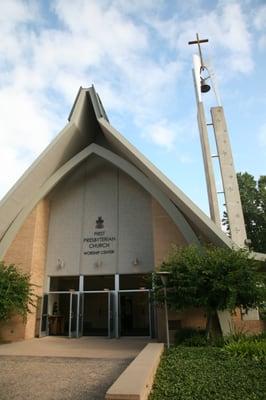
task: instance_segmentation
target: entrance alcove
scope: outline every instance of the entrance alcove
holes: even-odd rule
[[[42,336],[47,335],[62,335],[71,337],[86,336],[104,336],[108,337],[131,336],[141,336],[150,337],[153,330],[153,310],[150,298],[150,288],[151,280],[149,274],[129,274],[121,275],[118,274],[114,275],[101,275],[75,276],[49,277],[50,290],[44,297],[42,316],[41,332]]]

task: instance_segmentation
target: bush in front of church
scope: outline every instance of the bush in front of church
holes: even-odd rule
[[[34,295],[32,290],[32,286],[30,282],[30,275],[20,272],[18,268],[14,264],[6,265],[5,266],[4,262],[0,262],[0,321],[7,321],[15,315],[20,315],[25,319],[27,314],[29,311],[29,306],[33,304]]]

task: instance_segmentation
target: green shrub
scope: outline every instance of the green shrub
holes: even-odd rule
[[[246,340],[253,341],[257,341],[266,340],[266,331],[260,333],[259,334],[249,335],[246,336]]]
[[[190,346],[194,346],[194,345],[198,346],[201,344],[193,344],[193,342],[195,343],[199,343],[201,342],[203,346],[206,345],[206,335],[204,330],[195,329],[191,328],[184,328],[179,330],[178,330],[175,335],[175,343],[178,345],[182,344],[183,345]]]
[[[213,347],[197,348],[177,346],[172,348],[164,354],[157,372],[153,388],[149,400],[258,400],[265,400],[266,386],[266,362],[263,360],[259,362],[253,359],[247,358],[240,359],[232,357],[222,349]]]
[[[266,340],[266,331],[265,331],[258,334],[247,334],[243,332],[237,332],[227,336],[224,339],[224,343],[227,344],[234,342],[252,342],[257,341]]]
[[[255,338],[259,340],[264,339],[266,340],[266,330],[264,331],[259,334],[255,335]]]
[[[254,340],[252,339],[251,339],[251,335],[248,336],[245,332],[239,331],[240,332],[235,332],[231,334],[224,337],[224,340],[225,344],[233,343],[237,342],[241,342],[247,340]]]
[[[176,332],[175,339],[175,344],[177,345],[181,345],[191,347],[206,347],[204,346],[222,347],[224,344],[224,340],[222,336],[215,336],[208,339],[205,330],[202,330],[190,328],[184,328]]]
[[[224,350],[229,354],[236,357],[241,358],[250,358],[258,361],[265,360],[266,362],[266,340],[259,340],[255,339],[251,338],[246,339],[229,343],[224,346]]]
[[[259,307],[259,311],[260,317],[263,321],[266,321],[266,303],[265,303]]]
[[[9,265],[5,265],[1,260],[0,262],[0,321],[6,321],[10,319],[13,315],[21,315],[25,319],[28,312],[30,312],[29,305],[34,306],[34,301],[36,297],[33,292],[33,286],[30,282],[30,276],[22,272],[13,264]]]
[[[259,343],[262,341],[266,342],[266,331],[256,335],[248,335],[243,332],[237,332],[227,336],[227,337],[218,336],[214,336],[207,339],[206,332],[205,330],[202,330],[190,328],[184,328],[177,331],[175,337],[175,344],[190,347],[204,347],[208,346],[215,347],[224,347],[235,344],[240,343],[252,343],[254,342]],[[256,346],[260,347],[257,343],[254,347],[254,357],[256,357],[256,352],[255,348]],[[228,350],[229,354],[232,351]],[[247,349],[247,355],[249,352]],[[261,352],[259,349],[259,355]],[[237,355],[237,352],[233,355]],[[243,350],[244,354],[246,352]],[[252,348],[252,345],[249,347]],[[243,348],[245,347],[243,344]]]
[[[202,247],[196,246],[186,246],[182,248],[178,247],[173,247],[169,255],[161,265],[161,271],[170,273],[167,280],[167,291],[166,300],[169,307],[174,310],[186,310],[190,308],[200,309],[204,310],[206,317],[206,327],[207,337],[221,332],[216,330],[217,324],[217,310],[224,310],[234,311],[237,307],[248,308],[258,307],[264,303],[266,299],[266,286],[264,282],[265,276],[260,269],[261,265],[257,263],[247,251],[243,249],[238,250],[234,249],[211,246]],[[165,300],[164,295],[163,284],[158,276],[154,281],[154,296],[159,304],[164,304]]]
[[[189,338],[184,339],[182,345],[192,347],[204,347],[208,345],[208,341],[206,335],[203,335],[199,334],[194,336],[193,336]]]
[[[208,342],[208,345],[215,347],[220,347],[220,348],[224,346],[225,342],[223,336],[213,336],[215,337],[211,337]]]

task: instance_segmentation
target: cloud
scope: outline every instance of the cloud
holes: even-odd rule
[[[5,163],[10,165],[10,180],[6,178],[1,187],[2,194],[14,180],[16,169],[18,178],[34,158],[49,142],[54,134],[63,126],[79,86],[87,87],[94,83],[107,110],[115,115],[126,126],[128,119],[137,128],[139,137],[145,137],[150,143],[170,151],[181,137],[187,137],[190,127],[182,123],[184,118],[179,104],[184,100],[180,81],[191,62],[191,50],[186,42],[193,38],[199,27],[204,28],[204,33],[212,39],[209,49],[216,58],[221,70],[226,70],[227,74],[246,74],[252,70],[251,37],[242,7],[238,2],[220,2],[211,7],[208,13],[204,12],[203,2],[196,0],[189,2],[194,7],[170,5],[162,0],[155,1],[91,0],[58,0],[42,2],[31,0],[10,0],[0,2],[0,142],[1,148],[0,169],[5,170]],[[256,23],[257,29],[261,29],[263,22],[257,18]],[[211,46],[215,41],[215,51]]]
[[[181,144],[180,143],[185,140],[187,142],[195,139],[195,135],[198,136],[198,133],[195,133],[195,126],[192,122],[193,120],[187,115],[188,119],[180,119],[177,121],[171,121],[165,118],[161,119],[155,119],[153,123],[146,124],[145,128],[142,132],[142,136],[147,140],[153,142],[153,143],[177,154],[180,162],[185,163],[191,163],[191,157],[185,153],[181,155],[179,151],[177,153],[176,149],[177,143]]]
[[[265,30],[266,18],[266,5],[264,5],[260,7],[256,10],[256,12],[254,20],[254,26],[255,26],[257,30]]]
[[[143,1],[135,0],[128,1],[120,0],[115,0],[111,3],[116,6],[118,9],[123,10],[124,13],[129,14],[145,16],[148,14],[152,13],[152,14],[156,13],[162,9],[164,9],[163,8],[165,4],[164,0],[157,0],[155,3],[154,0],[141,0]],[[107,2],[110,3],[110,1]]]
[[[266,33],[265,29],[266,25],[266,5],[264,5],[255,10],[254,15],[255,13],[254,20],[254,26],[258,32],[259,35],[258,40],[258,45],[260,49],[265,49],[266,47]]]
[[[177,134],[174,126],[171,127],[168,121],[164,120],[161,120],[147,127],[146,131],[145,132],[145,138],[152,141],[153,142],[157,145],[161,146],[167,149],[167,150],[171,150],[174,146]]]
[[[1,28],[8,29],[15,28],[19,24],[24,24],[34,20],[38,14],[38,10],[34,1],[12,0],[7,1],[9,2],[1,2],[1,9],[0,18]]]
[[[0,112],[1,127],[4,132],[12,133],[12,135],[1,135],[0,139],[1,147],[10,145],[12,147],[18,146],[18,147],[38,154],[45,145],[50,138],[51,140],[51,135],[56,125],[56,120],[55,115],[50,113],[51,105],[47,104],[47,99],[41,96],[37,97],[30,95],[25,92],[18,92],[12,87],[1,91],[0,94],[0,101],[1,105]]]
[[[7,1],[2,1],[0,5],[0,69],[7,66],[7,65],[12,66],[15,62],[19,62],[23,56],[24,53],[28,48],[30,37],[27,30],[30,24],[35,22],[39,17],[39,13],[36,4],[32,1],[11,0]]]
[[[63,127],[63,114],[65,119],[75,96],[80,85],[87,86],[94,82],[102,82],[101,87],[110,107],[120,107],[122,102],[113,102],[122,86],[116,88],[114,82],[121,73],[121,64],[128,59],[134,62],[137,70],[141,52],[145,51],[147,46],[147,35],[144,28],[136,25],[128,18],[112,7],[106,8],[96,1],[86,2],[55,1],[50,3],[53,7],[54,16],[61,20],[61,25],[48,23],[43,18],[41,11],[33,1],[11,0],[0,4],[0,104],[1,102],[0,119],[1,170],[8,168],[9,173],[1,181],[1,192],[4,193],[8,187],[23,171],[49,142],[56,131]]]
[[[195,32],[199,32],[201,38],[203,36],[210,39],[208,50],[214,56],[222,62],[222,69],[226,64],[227,71],[246,74],[252,71],[254,67],[254,63],[252,57],[252,41],[248,26],[248,18],[245,14],[241,6],[238,2],[225,2],[221,1],[208,12],[202,5],[197,7],[197,12],[192,12],[189,18],[182,19],[181,21],[177,11],[171,18],[164,20],[157,18],[151,19],[151,24],[168,43],[175,49],[183,53],[183,57],[187,57],[188,53],[191,53],[191,49],[188,45],[188,41],[195,39]]]
[[[58,130],[60,125],[55,113],[51,112],[52,108],[51,104],[48,104],[46,97],[29,94],[24,91],[18,91],[13,86],[0,90],[0,125],[1,129],[0,142],[1,186],[1,192],[4,194],[9,188],[11,183],[15,181],[28,166],[31,161],[38,156],[52,138],[52,135]]]
[[[192,164],[194,161],[192,157],[190,156],[192,155],[186,154],[182,154],[180,155],[179,153],[179,159],[182,164]]]
[[[103,6],[101,2],[94,1],[86,2],[79,0],[74,2],[70,0],[57,0],[54,4],[54,9],[58,17],[62,22],[66,28],[70,30],[73,34],[81,35],[89,41],[95,42],[98,46],[102,54],[110,55],[119,57],[130,54],[130,52],[147,48],[147,40],[145,27],[138,26],[129,18],[125,15],[121,14],[118,9],[114,8],[111,3],[109,6]],[[91,56],[88,52],[86,56]]]

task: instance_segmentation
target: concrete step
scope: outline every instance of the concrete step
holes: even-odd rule
[[[149,343],[139,354],[125,370],[108,390],[105,397],[106,400],[146,400],[148,397],[152,387],[156,371],[160,361],[161,356],[164,350],[164,343]]]

